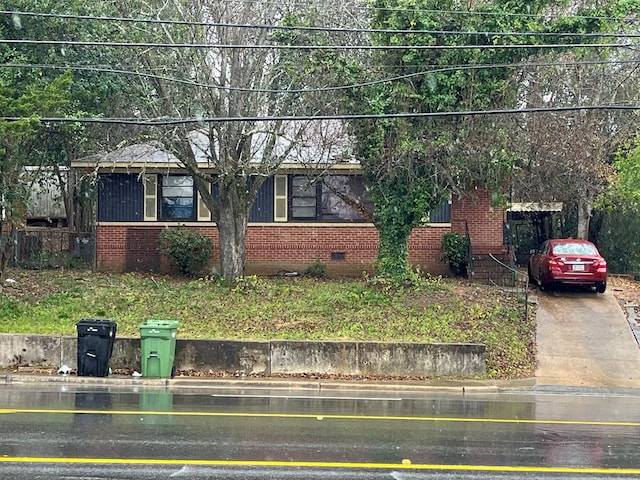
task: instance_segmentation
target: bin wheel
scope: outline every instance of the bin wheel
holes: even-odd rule
[[[176,371],[175,365],[173,365],[171,371],[171,378],[174,378]]]

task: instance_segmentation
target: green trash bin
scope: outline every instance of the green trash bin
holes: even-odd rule
[[[179,325],[179,321],[155,320],[149,320],[139,325],[141,340],[141,372],[143,377],[170,378],[173,376],[173,369],[175,354],[176,336],[176,332]]]

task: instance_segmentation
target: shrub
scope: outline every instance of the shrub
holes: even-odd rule
[[[442,245],[442,251],[441,260],[447,262],[449,265],[452,273],[456,275],[465,275],[468,261],[470,242],[469,238],[458,233],[447,233],[443,236]]]
[[[326,273],[326,265],[317,258],[314,262],[307,266],[304,272],[305,275],[310,277],[321,278],[325,277]]]
[[[212,255],[213,243],[211,239],[195,231],[178,228],[170,228],[162,231],[159,237],[159,244],[161,252],[169,259],[173,267],[177,268],[180,274],[194,277],[199,275],[207,265]]]

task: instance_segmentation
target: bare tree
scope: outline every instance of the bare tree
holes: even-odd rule
[[[610,185],[614,176],[612,159],[622,142],[626,141],[633,130],[634,115],[605,109],[533,114],[519,117],[515,146],[521,161],[514,173],[514,185],[517,198],[527,201],[560,201],[576,207],[578,214],[577,237],[587,239],[590,220],[595,201]],[[638,65],[619,62],[609,56],[609,62],[599,63],[577,58],[571,54],[565,54],[556,60],[566,65],[543,68],[532,68],[524,72],[520,80],[523,106],[534,107],[596,105],[613,105],[638,100]]]
[[[260,2],[198,0],[151,0],[147,2],[121,2],[121,12],[132,17],[180,20],[185,23],[139,23],[125,28],[124,34],[152,42],[175,45],[175,48],[146,48],[131,57],[132,69],[149,74],[141,85],[142,95],[133,107],[139,115],[160,118],[201,118],[200,124],[180,124],[163,129],[155,134],[183,163],[194,179],[199,193],[211,212],[219,232],[221,273],[228,282],[243,275],[245,266],[245,240],[250,209],[263,182],[277,171],[280,164],[311,143],[310,135],[317,134],[320,127],[309,122],[281,121],[272,118],[300,114],[311,115],[334,110],[330,95],[311,95],[306,87],[320,84],[334,74],[325,72],[325,77],[292,61],[311,54],[312,50],[292,54],[277,47],[294,42],[280,31],[266,27],[283,23],[293,16],[299,17],[306,11],[335,13],[341,6],[332,3],[332,9],[322,2],[303,5],[290,1]],[[334,126],[327,126],[316,146],[316,157],[330,159],[337,155],[327,154],[333,147]]]

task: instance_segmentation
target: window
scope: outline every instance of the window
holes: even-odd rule
[[[594,246],[584,243],[565,243],[563,244],[555,244],[553,247],[553,253],[557,255],[598,255],[598,253]]]
[[[287,221],[288,217],[287,212],[287,175],[276,175],[274,179],[274,221]]]
[[[191,220],[195,219],[194,183],[192,177],[187,175],[163,175],[161,184],[160,215],[162,220]]]
[[[373,204],[367,199],[366,192],[366,187],[363,177],[358,175],[330,175],[323,178],[322,193],[322,207],[321,220],[325,222],[361,222],[366,221],[362,211],[373,212]]]
[[[305,175],[276,175],[274,179],[274,212],[273,217],[275,222],[298,221],[346,222],[360,222],[367,221],[353,204],[362,204],[367,210],[372,209],[372,205],[366,198],[366,189],[362,176],[354,175],[329,175],[317,180]]]
[[[451,223],[451,200],[446,201],[440,206],[430,211],[428,218],[428,223]]]
[[[317,216],[318,192],[317,184],[311,182],[309,178],[301,175],[291,176],[291,215],[292,219],[307,220],[314,220]]]
[[[198,197],[198,212],[197,216],[199,221],[211,221],[211,213],[200,193],[196,196]],[[211,193],[211,185],[210,182],[207,187],[208,192]]]
[[[144,188],[144,219],[153,221],[157,220],[157,175],[143,175]]]

